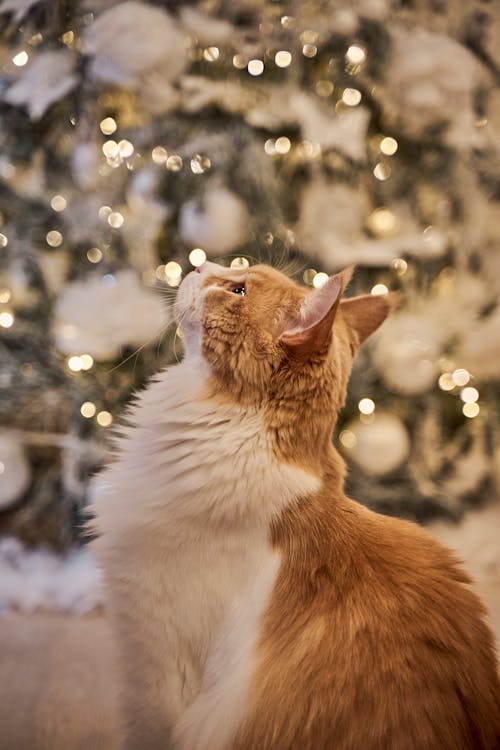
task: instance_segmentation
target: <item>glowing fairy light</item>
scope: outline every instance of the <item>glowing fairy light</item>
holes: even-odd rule
[[[219,48],[215,46],[211,46],[203,50],[203,57],[206,61],[210,62],[214,62],[218,60],[220,56],[220,52]]]
[[[476,388],[468,386],[464,388],[460,393],[460,397],[463,402],[471,404],[476,402],[479,398],[479,392]]]
[[[244,56],[240,54],[237,54],[233,56],[232,62],[234,67],[240,70],[242,70],[246,68],[248,64],[248,59],[244,57]]]
[[[167,283],[171,286],[178,286],[180,283],[182,275],[182,268],[178,263],[174,261],[169,261],[165,266],[165,276]]]
[[[386,155],[394,155],[398,148],[398,143],[396,139],[392,137],[388,136],[383,138],[381,142],[379,147],[381,152]]]
[[[117,211],[112,211],[109,215],[107,219],[108,224],[113,228],[117,229],[121,227],[124,223],[125,219],[121,213]]]
[[[398,223],[397,219],[393,212],[387,208],[381,207],[373,211],[368,218],[367,223],[372,232],[379,235],[388,235],[393,233],[397,229]]]
[[[350,430],[344,430],[339,434],[339,439],[341,443],[345,448],[349,450],[354,448],[357,444],[357,438],[354,432]]]
[[[81,404],[80,411],[81,415],[86,418],[92,418],[96,413],[97,409],[94,403],[90,401],[86,401]]]
[[[168,152],[164,147],[160,146],[155,146],[157,147],[153,148],[151,153],[153,162],[157,164],[165,164],[167,160],[168,156]]]
[[[291,142],[289,138],[285,136],[281,136],[276,139],[275,144],[275,150],[277,154],[283,155],[289,152],[291,147]]]
[[[51,247],[57,247],[61,245],[63,240],[63,236],[59,231],[55,230],[50,230],[46,236],[46,240],[47,244]]]
[[[262,60],[258,59],[253,59],[248,62],[247,69],[249,74],[253,76],[258,76],[262,74],[264,70],[264,64]]]
[[[101,132],[105,135],[110,135],[114,133],[117,129],[117,124],[113,117],[105,117],[100,123],[100,128]]]
[[[234,269],[243,270],[247,269],[249,266],[249,262],[246,258],[242,257],[236,257],[238,258],[234,258],[231,262],[230,267]]]
[[[173,154],[167,158],[165,165],[168,171],[177,172],[181,170],[183,165],[183,161],[181,155]]]
[[[0,247],[2,248],[7,246],[8,244],[8,238],[2,233],[0,233]]]
[[[463,415],[469,418],[475,418],[480,413],[480,409],[479,405],[475,402],[471,403],[465,403],[462,409]]]
[[[206,260],[206,254],[204,250],[200,248],[194,248],[189,254],[189,261],[193,267],[197,267],[201,266]]]
[[[57,212],[61,212],[65,210],[67,206],[67,200],[63,196],[58,194],[52,197],[50,205],[52,209]]]
[[[315,85],[315,90],[317,94],[321,97],[325,98],[329,96],[333,93],[334,89],[334,85],[331,81],[325,80],[319,80]]]
[[[455,388],[455,384],[452,375],[447,372],[442,374],[439,378],[438,383],[440,389],[444,391],[450,391]]]
[[[302,53],[305,57],[310,58],[311,58],[315,57],[318,51],[318,49],[316,45],[312,44],[304,44],[302,48]]]
[[[211,166],[211,161],[209,157],[205,155],[199,154],[195,154],[193,158],[190,161],[190,165],[191,171],[195,174],[202,174],[209,170]]]
[[[12,327],[13,324],[15,319],[13,314],[11,312],[5,311],[0,313],[0,326],[3,328],[8,328]]]
[[[6,288],[0,288],[0,304],[4,304],[9,302],[12,296],[12,293],[10,289]]]
[[[364,49],[358,45],[351,45],[348,49],[346,53],[346,61],[350,63],[355,65],[359,65],[363,63],[366,59],[366,53]]]
[[[27,52],[23,50],[17,54],[12,58],[12,62],[18,67],[22,67],[26,65],[29,59],[29,56]]]
[[[350,106],[356,106],[360,103],[361,99],[361,93],[359,90],[352,88],[345,88],[342,94],[342,100],[345,105]]]
[[[315,275],[313,279],[312,284],[314,287],[318,289],[323,287],[327,282],[329,278],[328,274],[324,273],[325,272],[320,272]]]
[[[358,404],[358,408],[361,414],[367,415],[372,414],[375,410],[375,404],[373,400],[369,398],[362,398]]]
[[[384,295],[388,294],[389,290],[387,286],[384,284],[381,283],[374,285],[371,290],[371,294],[375,296]]]
[[[128,139],[123,139],[118,142],[118,151],[119,155],[123,158],[129,158],[134,152],[134,146]]]
[[[99,425],[103,427],[107,427],[111,425],[113,420],[111,413],[107,411],[103,410],[97,414],[96,420]]]
[[[391,263],[391,267],[398,276],[401,276],[405,274],[408,268],[408,263],[404,259],[400,258],[395,258]]]
[[[80,354],[81,369],[82,369],[86,371],[91,369],[94,363],[94,361],[93,357],[89,354],[82,354],[81,356]]]
[[[303,274],[303,281],[308,285],[312,285],[315,277],[317,275],[317,271],[314,269],[307,269]]]
[[[88,260],[92,263],[97,263],[101,261],[103,257],[103,253],[102,252],[99,248],[95,247],[93,247],[88,250],[86,254]]]
[[[376,179],[383,181],[387,180],[391,175],[391,169],[389,165],[380,162],[375,165],[373,172]]]
[[[112,212],[112,208],[110,206],[104,205],[99,208],[98,214],[99,218],[103,221],[107,221],[107,220],[109,216]]]
[[[83,369],[81,360],[80,356],[74,355],[69,357],[67,361],[67,365],[69,369],[73,372],[79,372]]]
[[[274,58],[276,66],[282,68],[286,68],[291,64],[292,60],[292,55],[289,51],[281,50],[276,53]]]
[[[455,370],[452,374],[452,378],[455,385],[461,387],[466,386],[470,379],[470,373],[466,369],[460,368]]]

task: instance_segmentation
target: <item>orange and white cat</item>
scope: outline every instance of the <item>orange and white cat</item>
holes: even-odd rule
[[[373,513],[344,495],[344,464],[330,441],[338,412],[343,403],[355,350],[385,318],[391,307],[390,295],[341,299],[350,272],[334,275],[321,289],[309,291],[270,267],[258,265],[242,271],[207,263],[186,277],[178,293],[177,313],[187,349],[184,361],[160,374],[137,398],[118,443],[117,459],[101,475],[101,495],[96,503],[98,537],[93,546],[105,573],[111,615],[121,655],[127,750],[491,750],[500,746],[500,691],[491,634],[483,620],[484,610],[454,556],[415,525]]]

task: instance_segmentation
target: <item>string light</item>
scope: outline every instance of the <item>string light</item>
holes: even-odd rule
[[[464,388],[460,393],[460,397],[463,402],[468,403],[473,403],[477,401],[479,397],[479,393],[477,389],[469,386]]]
[[[208,170],[211,166],[211,162],[208,156],[197,154],[191,159],[190,163],[191,171],[195,174],[202,174]]]
[[[400,258],[395,258],[391,263],[391,267],[399,277],[406,273],[408,267],[408,263],[404,259]]]
[[[364,398],[359,401],[358,406],[359,411],[364,415],[368,415],[372,414],[375,410],[375,404],[373,400],[369,398]]]
[[[206,254],[204,250],[200,248],[194,248],[189,254],[189,261],[194,267],[198,267],[202,265],[206,260]]]
[[[276,154],[275,139],[267,139],[264,145],[264,150],[266,154],[270,155],[274,155]]]
[[[168,157],[166,161],[166,169],[174,172],[178,172],[182,169],[183,163],[182,156],[175,154]]]
[[[168,156],[168,152],[164,147],[160,146],[156,146],[156,147],[152,149],[152,159],[154,163],[158,164],[162,164],[166,163]]]
[[[90,262],[95,264],[96,263],[100,262],[102,259],[103,255],[102,251],[98,248],[96,247],[92,247],[94,248],[89,249],[86,254],[87,258]]]
[[[258,76],[262,74],[264,70],[264,64],[262,60],[258,59],[253,59],[248,62],[247,69],[250,75],[254,76]]]
[[[342,100],[345,105],[350,106],[356,106],[360,103],[361,99],[361,93],[359,90],[352,88],[346,88],[342,94]]]
[[[380,162],[375,165],[373,172],[375,178],[381,181],[387,180],[391,175],[391,169],[389,165]]]
[[[367,222],[368,226],[373,233],[381,235],[387,235],[393,233],[397,228],[398,223],[395,215],[388,209],[384,207],[381,207],[374,210],[368,218]]]
[[[329,96],[333,93],[334,89],[334,85],[331,81],[325,80],[319,80],[315,85],[315,90],[318,95],[324,98]]]
[[[125,219],[121,213],[117,211],[112,211],[109,215],[107,220],[109,225],[113,228],[117,229],[121,227],[124,223]]]
[[[237,54],[235,55],[234,55],[232,60],[233,66],[240,70],[242,70],[246,68],[248,63],[248,59],[243,56],[244,55]]]
[[[366,57],[366,53],[364,49],[357,45],[351,45],[348,49],[346,53],[346,60],[350,63],[357,65],[361,64],[365,61]]]
[[[439,376],[438,384],[441,390],[446,391],[452,391],[455,387],[455,383],[451,374],[447,372]]]
[[[121,139],[118,144],[118,151],[119,155],[123,158],[127,158],[131,156],[134,152],[134,146],[130,141],[126,139]]]
[[[79,372],[83,369],[82,364],[81,357],[74,355],[69,357],[67,361],[67,365],[69,369],[73,372]]]
[[[302,53],[305,57],[310,58],[311,58],[315,57],[318,51],[318,49],[315,45],[311,44],[304,44],[302,48]]]
[[[8,244],[8,238],[2,233],[0,233],[0,247],[6,247]]]
[[[52,199],[50,204],[52,209],[57,212],[62,212],[67,206],[67,200],[61,195],[55,195]]]
[[[61,245],[63,240],[63,236],[58,230],[52,230],[47,233],[46,237],[46,241],[49,246],[53,247],[57,247]]]
[[[4,304],[10,301],[12,294],[11,290],[7,288],[0,288],[0,303]]]
[[[396,139],[388,136],[389,137],[384,137],[380,143],[380,151],[385,155],[394,155],[398,148],[398,143]]]
[[[274,58],[276,66],[282,68],[286,68],[291,64],[292,60],[292,55],[289,51],[281,50],[276,53]]]
[[[328,274],[324,273],[325,272],[316,273],[313,279],[312,284],[315,288],[322,288],[327,282],[329,278]]]
[[[466,386],[470,379],[470,373],[466,369],[460,368],[454,371],[451,376],[455,385],[461,387]]]
[[[232,260],[230,266],[233,269],[244,270],[248,268],[249,266],[249,262],[246,258],[242,257],[237,257]]]
[[[353,449],[357,444],[357,438],[355,433],[350,430],[344,430],[339,434],[339,439],[342,445],[347,449]]]
[[[206,61],[210,62],[214,62],[218,60],[220,56],[220,52],[218,47],[214,46],[207,48],[203,50],[203,57]]]
[[[18,67],[22,67],[26,65],[29,59],[29,56],[27,52],[23,50],[17,54],[12,58],[12,62]]]
[[[375,296],[385,295],[388,294],[389,290],[387,286],[384,284],[381,283],[374,285],[371,290],[371,294]]]
[[[91,418],[95,415],[97,410],[96,406],[93,402],[87,401],[83,402],[80,408],[80,411],[83,417],[87,418]]]
[[[15,319],[13,314],[10,312],[5,311],[0,313],[0,326],[4,328],[10,328],[13,324]]]
[[[182,268],[178,263],[174,261],[169,261],[165,266],[165,276],[167,283],[171,286],[178,286],[180,283],[182,275]]]
[[[275,144],[275,150],[277,154],[283,155],[289,152],[291,147],[291,142],[289,138],[285,136],[281,136],[276,139]]]
[[[103,427],[107,427],[111,425],[113,420],[111,413],[107,411],[103,410],[98,413],[96,419],[98,424]]]
[[[82,369],[86,371],[91,369],[94,363],[94,361],[93,357],[89,354],[82,354],[81,356],[80,354],[81,369]]]
[[[98,215],[101,220],[106,221],[111,213],[112,213],[112,209],[110,206],[104,205],[99,208]]]
[[[303,274],[303,281],[308,285],[312,285],[313,283],[314,278],[318,272],[314,269],[307,269]]]
[[[100,123],[100,128],[101,132],[105,135],[110,135],[114,133],[117,129],[117,124],[113,117],[105,117]]]
[[[480,408],[477,403],[473,402],[474,403],[465,403],[462,409],[464,415],[469,418],[473,418],[477,416],[480,412]]]

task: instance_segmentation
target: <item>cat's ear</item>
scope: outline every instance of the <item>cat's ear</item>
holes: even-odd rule
[[[365,295],[342,300],[341,305],[342,314],[349,330],[355,339],[355,343],[359,346],[381,325],[391,311],[397,307],[401,300],[401,296],[397,291],[382,295]]]
[[[281,342],[296,356],[306,356],[323,351],[327,348],[330,340],[332,326],[343,293],[352,275],[354,267],[350,267],[340,273],[330,277],[322,287],[311,292],[303,299],[297,322],[281,334]]]

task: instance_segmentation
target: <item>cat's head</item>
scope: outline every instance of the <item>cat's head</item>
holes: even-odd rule
[[[186,276],[180,288],[176,305],[178,321],[184,336],[187,355],[200,352],[208,364],[216,381],[239,401],[256,402],[273,397],[280,400],[288,389],[309,391],[311,377],[326,387],[333,377],[335,393],[326,394],[337,408],[343,401],[354,354],[359,346],[383,321],[396,301],[392,295],[370,296],[341,299],[352,273],[352,268],[331,277],[321,289],[309,290],[267,265],[255,265],[243,270],[226,268],[214,263],[207,262]]]

